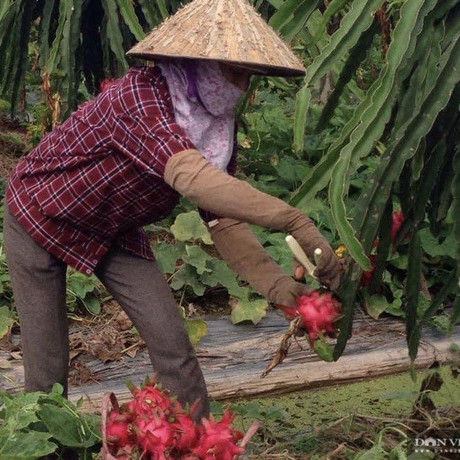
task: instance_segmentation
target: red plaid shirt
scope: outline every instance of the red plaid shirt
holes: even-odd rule
[[[6,197],[10,210],[37,243],[59,259],[89,275],[112,244],[117,243],[123,248],[144,258],[154,257],[142,226],[160,220],[169,214],[178,202],[179,195],[163,181],[165,165],[171,156],[183,150],[195,148],[176,123],[167,85],[159,70],[151,67],[134,68],[98,97],[84,104],[65,122],[44,138],[42,142],[21,161],[12,175]]]

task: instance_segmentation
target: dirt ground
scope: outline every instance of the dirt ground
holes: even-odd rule
[[[21,156],[28,151],[30,147],[29,140],[29,136],[25,127],[18,121],[8,119],[4,117],[0,117],[0,177],[6,182],[10,174],[18,162]]]

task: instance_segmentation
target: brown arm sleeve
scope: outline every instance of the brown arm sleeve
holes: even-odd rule
[[[237,274],[246,281],[257,291],[269,300],[277,305],[291,306],[295,305],[295,299],[300,295],[310,292],[307,286],[295,281],[271,258],[257,239],[247,224],[228,218],[221,218],[216,225],[210,228],[211,235],[217,249],[222,257]]]
[[[332,249],[311,220],[300,211],[281,200],[261,192],[245,182],[232,177],[216,168],[203,158],[200,152],[193,150],[186,150],[175,155],[168,160],[165,171],[165,181],[172,187],[199,207],[216,215],[273,229],[289,232],[297,239],[308,256],[312,258],[316,248],[321,248],[323,253],[322,259],[316,273],[321,282],[330,285],[334,290],[338,285],[342,269]]]

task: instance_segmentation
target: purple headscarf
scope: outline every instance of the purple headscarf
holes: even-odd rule
[[[189,61],[162,62],[158,64],[170,90],[176,121],[196,147],[210,163],[222,170],[226,169],[232,155],[234,140],[235,109],[243,91],[225,79],[217,62],[213,61]]]

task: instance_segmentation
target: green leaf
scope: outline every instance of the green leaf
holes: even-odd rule
[[[374,20],[374,23],[368,30],[363,33],[358,41],[350,51],[347,59],[339,76],[332,92],[328,99],[327,103],[322,111],[321,116],[314,131],[321,131],[328,123],[339,103],[341,95],[342,95],[347,85],[355,74],[361,63],[365,58],[369,49],[372,45],[375,34],[378,33],[379,29]]]
[[[320,337],[315,341],[314,346],[315,353],[323,360],[327,362],[333,362],[334,360],[333,351],[333,347],[324,340],[324,338]]]
[[[206,336],[208,332],[208,324],[204,320],[198,319],[187,319],[185,323],[186,329],[190,339],[191,343],[195,346],[200,342],[202,338]]]
[[[437,238],[432,235],[429,228],[425,228],[419,231],[422,247],[425,252],[432,257],[442,256],[446,256],[455,257],[456,249],[456,244],[453,233],[449,234],[442,243],[439,243]]]
[[[198,296],[202,296],[205,291],[205,285],[201,282],[200,278],[197,273],[195,268],[188,264],[184,264],[178,271],[174,276],[172,280],[170,285],[174,290],[178,290],[185,287],[190,286],[194,293]]]
[[[51,404],[43,404],[38,413],[39,418],[43,421],[54,438],[67,447],[91,447],[98,438],[88,428],[82,421],[76,412],[72,412],[68,409]]]
[[[140,41],[145,38],[145,34],[140,24],[135,12],[133,4],[131,0],[116,0],[118,4],[120,11],[121,15],[128,26],[131,32],[136,38],[139,42]]]
[[[156,260],[158,263],[163,273],[171,274],[176,271],[177,261],[184,256],[185,249],[185,245],[182,243],[171,244],[163,242],[155,243],[154,248],[153,248]]]
[[[348,220],[344,198],[347,196],[349,175],[354,169],[359,159],[368,154],[375,144],[375,140],[380,138],[391,115],[392,107],[399,91],[398,80],[402,80],[406,73],[407,59],[411,57],[415,46],[415,40],[411,35],[411,31],[416,30],[421,31],[424,15],[434,7],[435,1],[421,2],[408,0],[404,5],[403,9],[405,14],[401,14],[401,18],[395,29],[395,37],[388,54],[388,64],[385,70],[370,90],[368,96],[364,102],[366,108],[361,113],[360,123],[351,134],[349,143],[341,150],[340,157],[332,172],[329,194],[334,220],[342,240],[349,250],[352,256],[364,270],[370,270],[370,265],[365,254],[369,251],[375,237],[381,216],[391,190],[391,184],[400,175],[395,172],[393,176],[388,175],[384,176],[385,184],[373,179],[368,187],[373,186],[375,195],[378,200],[375,204],[371,202],[372,196],[366,189],[362,195],[362,204],[356,206],[358,217],[354,221],[354,228]],[[364,229],[364,232],[355,233],[355,229]],[[362,216],[371,221],[363,223]],[[406,154],[415,152],[411,148]],[[364,238],[362,233],[367,234]]]
[[[169,13],[166,7],[165,0],[157,0],[157,5],[159,9],[163,20],[167,19],[169,17]]]
[[[371,247],[375,234],[375,229],[381,215],[382,203],[386,202],[391,192],[393,182],[398,179],[403,169],[405,162],[412,157],[415,153],[421,140],[431,129],[440,112],[448,103],[454,88],[460,79],[460,74],[456,71],[460,57],[460,32],[444,54],[444,64],[440,67],[438,78],[418,110],[414,112],[413,117],[397,130],[391,144],[381,159],[381,164],[372,178],[369,182],[369,187],[364,190],[356,206],[357,211],[354,220],[355,226],[361,229],[359,234],[366,247]],[[408,1],[405,6],[412,3]]]
[[[7,460],[32,460],[55,452],[58,446],[54,443],[49,441],[52,435],[49,433],[45,433],[34,431],[25,432],[19,431],[12,433],[5,433],[3,427],[0,430],[0,458]]]
[[[10,329],[14,322],[14,317],[11,311],[8,306],[2,306],[4,307],[0,307],[0,338],[6,335]]]
[[[389,307],[390,305],[385,296],[375,294],[366,299],[367,312],[373,319],[377,320],[381,314],[385,312]]]
[[[349,269],[342,283],[338,293],[342,301],[342,310],[343,318],[338,321],[337,326],[340,332],[334,350],[334,360],[338,360],[345,348],[347,341],[351,335],[354,315],[354,311],[356,307],[356,297],[359,281],[361,279],[362,271],[356,263],[352,261]]]
[[[307,118],[308,110],[310,104],[311,96],[311,90],[305,85],[298,93],[296,97],[296,103],[295,112],[296,114],[294,124],[294,143],[293,147],[296,152],[301,152],[304,148],[305,131]]]
[[[292,273],[294,265],[294,259],[292,253],[289,249],[285,243],[283,234],[283,244],[276,245],[270,246],[266,248],[267,253],[288,273]]]
[[[119,25],[119,20],[116,1],[108,0],[102,0],[102,5],[105,13],[106,23],[106,31],[109,42],[110,48],[116,57],[124,72],[128,71],[128,64],[125,57],[125,51],[123,45],[123,37]]]
[[[389,260],[390,264],[399,269],[403,270],[407,270],[408,264],[408,260],[407,255],[403,254],[404,255],[397,255]]]
[[[40,65],[44,68],[49,56],[49,41],[52,19],[53,21],[53,11],[55,3],[55,0],[49,0],[45,2],[45,3],[39,27],[41,39],[40,42]]]
[[[32,423],[38,420],[36,413],[39,407],[38,402],[41,393],[35,392],[25,393],[13,396],[11,399],[7,399],[4,401],[5,407],[5,420],[7,425],[15,430],[21,430],[27,427]]]
[[[151,1],[149,0],[139,0],[139,3],[142,9],[142,11],[148,23],[149,27],[153,29],[154,27],[158,25],[161,21]]]
[[[176,239],[180,241],[201,240],[206,244],[210,245],[213,244],[209,233],[205,225],[201,219],[197,211],[189,211],[191,212],[179,214],[176,219],[174,224],[171,227],[171,231],[174,235]]]
[[[208,324],[204,320],[200,319],[190,319],[186,318],[186,313],[184,307],[180,307],[181,315],[184,321],[187,332],[191,342],[193,346],[197,346],[201,339],[207,335],[208,331]]]
[[[214,258],[208,264],[209,272],[205,272],[201,277],[201,281],[208,286],[213,287],[220,285],[228,289],[229,294],[238,297],[243,297],[247,296],[248,289],[239,286],[236,273],[228,267],[228,266],[224,261]]]
[[[380,6],[383,0],[354,0],[351,8],[344,17],[341,22],[341,26],[333,36],[327,46],[323,49],[321,53],[307,69],[306,81],[308,86],[312,86],[333,67],[335,63],[342,59],[345,54],[354,46],[359,39],[362,33],[366,31],[372,24],[375,12]]]
[[[289,42],[303,27],[319,2],[318,0],[286,0],[279,8],[277,12],[270,19],[269,24],[283,36]]]
[[[102,305],[98,298],[94,296],[86,296],[85,298],[81,300],[88,312],[94,315],[98,315],[100,314],[102,309]]]
[[[289,184],[296,185],[302,182],[303,179],[309,168],[308,164],[303,160],[297,160],[291,156],[282,156],[279,161],[275,168],[280,178],[285,181]]]
[[[359,453],[355,455],[354,460],[373,460],[386,458],[387,456],[386,452],[381,444],[382,443],[376,443],[372,448],[364,452]]]
[[[392,291],[394,299],[391,303],[389,303],[385,313],[387,313],[397,317],[401,317],[401,318],[405,316],[405,313],[402,308],[403,305],[404,293],[402,289],[393,289]]]
[[[86,295],[96,290],[99,284],[98,279],[94,276],[89,277],[80,272],[70,271],[68,275],[67,282],[67,289],[81,300],[85,299]]]
[[[322,32],[321,35],[326,32],[326,27],[333,17],[336,14],[346,6],[351,0],[332,0],[327,7],[326,11],[324,12],[322,20],[319,27],[320,31]],[[317,35],[315,38],[317,40],[321,37]]]
[[[196,268],[198,274],[201,275],[206,272],[211,272],[210,268],[207,268],[207,263],[214,258],[198,246],[192,246],[186,245],[186,254],[183,259],[183,261],[191,265]]]
[[[245,321],[251,321],[255,324],[259,323],[266,314],[268,307],[268,302],[263,299],[252,300],[241,298],[235,298],[235,302],[232,309],[231,318],[232,323],[235,324]]]

